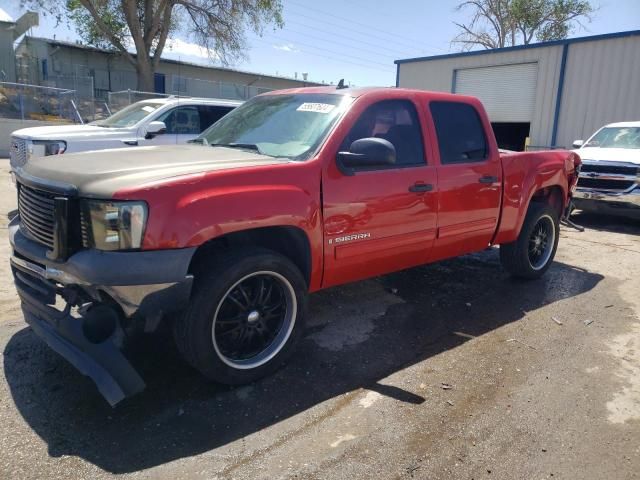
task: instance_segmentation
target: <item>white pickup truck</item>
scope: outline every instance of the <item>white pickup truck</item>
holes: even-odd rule
[[[582,158],[582,165],[576,192],[573,197],[574,206],[580,210],[598,212],[640,219],[640,121],[615,123],[604,126],[586,141],[577,140],[573,143],[574,151]]]
[[[118,148],[130,146],[161,145],[185,143],[193,138],[243,102],[230,100],[168,97],[170,98],[144,100],[128,106],[104,120],[82,125],[48,126],[20,129],[12,133],[10,153],[11,165],[13,169],[24,165],[32,157],[55,155],[72,152]]]

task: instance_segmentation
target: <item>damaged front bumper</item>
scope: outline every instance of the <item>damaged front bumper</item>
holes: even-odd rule
[[[591,212],[630,217],[636,219],[640,219],[640,185],[629,191],[621,192],[600,191],[592,189],[578,188],[574,195],[574,204],[578,209]]]
[[[16,288],[21,299],[25,319],[36,333],[54,350],[64,357],[82,373],[93,380],[101,393],[112,406],[145,388],[144,382],[121,350],[124,334],[123,323],[138,323],[146,331],[153,331],[165,315],[183,310],[188,303],[193,279],[187,272],[195,248],[184,249],[130,252],[107,252],[95,250],[85,250],[78,252],[62,263],[49,260],[46,255],[46,248],[23,235],[19,227],[19,217],[15,217],[9,225],[9,234],[13,252],[11,263]]]

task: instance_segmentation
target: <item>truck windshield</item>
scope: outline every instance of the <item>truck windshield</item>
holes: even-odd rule
[[[636,149],[640,149],[640,127],[608,127],[601,130],[591,138],[585,146],[586,147],[615,148]]]
[[[263,154],[276,157],[283,157],[298,160],[306,160],[312,155],[326,137],[331,128],[353,99],[347,96],[338,94],[276,94],[256,97],[232,111],[201,134],[200,139],[206,140],[205,144],[216,146],[227,146],[236,147],[249,146]]]
[[[133,126],[147,116],[159,108],[161,104],[149,102],[139,102],[128,106],[109,117],[101,121],[95,122],[95,125],[111,128],[120,128]]]

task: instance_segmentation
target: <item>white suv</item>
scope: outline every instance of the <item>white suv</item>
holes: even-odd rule
[[[62,154],[68,152],[109,149],[130,146],[162,145],[184,143],[196,137],[203,131],[242,102],[229,100],[168,97],[170,98],[145,100],[132,104],[103,120],[83,125],[50,126],[26,128],[12,132],[10,159],[12,168],[21,167],[32,157]]]

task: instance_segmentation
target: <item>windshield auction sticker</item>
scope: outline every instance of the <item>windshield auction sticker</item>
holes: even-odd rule
[[[300,111],[314,112],[326,114],[331,112],[336,106],[331,104],[317,103],[303,103],[295,110]]]

